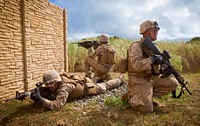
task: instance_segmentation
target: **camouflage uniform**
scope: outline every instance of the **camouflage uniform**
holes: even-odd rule
[[[42,98],[42,102],[41,103],[43,107],[48,108],[52,110],[58,110],[69,100],[83,97],[84,96],[96,95],[98,94],[105,93],[106,90],[109,90],[118,86],[123,83],[123,78],[121,77],[116,78],[103,83],[94,84],[92,80],[86,77],[81,77],[77,75],[73,75],[68,73],[63,73],[62,75],[61,73],[62,81],[57,82],[54,90],[52,91],[48,90],[48,87],[47,89],[40,92]]]
[[[153,64],[152,60],[148,57],[154,53],[142,46],[142,43],[144,39],[143,37],[140,41],[136,42],[135,42],[129,47],[128,52],[128,78],[129,76],[128,84],[128,92],[122,98],[127,99],[133,108],[140,111],[145,113],[152,112],[153,110],[153,97],[163,96],[164,95],[172,91],[177,87],[178,83],[175,78],[171,75],[162,79],[159,71],[160,69],[160,65]]]
[[[85,69],[86,77],[90,77],[90,68],[91,66],[94,70],[95,74],[93,78],[92,79],[95,83],[100,81],[103,80],[109,80],[110,78],[110,73],[109,73],[113,65],[113,63],[109,63],[110,58],[109,57],[108,51],[105,50],[109,50],[115,53],[115,51],[114,47],[108,44],[108,40],[103,40],[106,42],[101,42],[101,37],[100,39],[100,43],[101,43],[99,47],[95,50],[95,53],[90,49],[89,48],[88,55],[85,60]],[[102,36],[104,37],[102,34],[100,37]],[[98,59],[95,59],[96,58]]]

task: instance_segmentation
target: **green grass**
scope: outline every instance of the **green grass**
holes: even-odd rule
[[[118,96],[117,98],[117,96],[113,97],[115,96],[111,96],[107,98],[106,99],[104,104],[109,107],[118,106],[122,106],[123,104],[123,100],[122,102],[121,97]]]
[[[34,103],[28,99],[24,101],[12,101],[5,103],[0,103],[0,125],[9,125],[13,126],[20,125],[24,126],[27,125],[33,125],[42,126],[46,125],[51,126],[59,125],[80,126],[116,126],[171,126],[196,126],[200,125],[200,83],[200,73],[196,74],[183,74],[183,75],[189,83],[188,87],[192,93],[191,97],[187,92],[178,99],[171,98],[171,94],[165,96],[161,98],[156,99],[167,107],[165,108],[154,107],[155,111],[150,114],[144,114],[137,112],[132,109],[130,105],[122,102],[120,94],[115,97],[108,97],[105,101],[103,109],[98,103],[98,101],[92,102],[88,105],[78,105],[74,102],[70,102],[65,105],[60,111],[48,111],[36,105],[34,108]]]

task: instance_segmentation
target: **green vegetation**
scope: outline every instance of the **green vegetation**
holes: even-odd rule
[[[195,37],[193,38],[186,43],[192,43],[195,44],[193,43],[197,44],[200,43],[200,37]]]
[[[195,73],[200,71],[200,45],[200,39],[197,38],[199,37],[195,37],[188,42],[156,42],[158,47],[160,51],[167,50],[170,54],[173,57],[170,59],[172,64],[175,68],[181,72],[190,73]],[[83,72],[84,66],[84,59],[87,54],[87,50],[83,47],[79,47],[75,44],[73,44],[69,43],[69,71],[72,72]],[[118,69],[119,60],[127,57],[127,51],[128,47],[132,44],[133,40],[129,40],[122,38],[115,37],[111,37],[110,40],[110,44],[114,46],[115,47],[117,51],[116,56],[116,63],[113,68],[112,71],[117,73]],[[88,39],[92,41],[92,38]],[[98,38],[94,38],[95,41]]]
[[[106,99],[104,104],[109,107],[117,106],[121,106],[125,103],[123,103],[120,96],[114,96],[116,97],[111,96]]]
[[[77,44],[73,44],[69,43],[68,46],[69,60],[70,58],[69,62],[69,66],[68,68],[70,72],[74,72],[83,71],[84,69],[83,70],[84,66],[84,58],[87,54],[87,50],[82,47],[78,47],[78,45]]]
[[[187,87],[191,91],[192,95],[191,96],[185,91],[181,98],[177,99],[171,98],[171,94],[156,99],[167,107],[164,108],[154,107],[155,111],[150,114],[144,114],[134,111],[130,105],[121,101],[121,94],[117,94],[116,97],[110,97],[106,98],[104,103],[105,107],[100,107],[102,106],[97,101],[92,102],[88,105],[81,104],[83,105],[78,104],[74,101],[69,102],[59,111],[48,111],[40,107],[32,101],[28,99],[24,101],[18,101],[14,100],[6,103],[0,103],[0,125],[15,126],[24,126],[28,125],[39,126],[53,126],[57,125],[59,126],[63,125],[72,126],[196,126],[200,125],[200,83],[200,52],[198,42],[190,42],[186,43],[176,42],[158,42],[158,45],[161,50],[166,49],[172,56],[171,63],[180,71],[182,71],[182,74],[189,83]],[[84,58],[87,54],[87,50],[81,47],[77,47],[77,45],[69,44],[69,69],[71,72],[78,71],[83,71]],[[116,58],[117,62],[122,58],[126,57],[126,52],[132,41],[116,37],[110,38],[111,42],[110,43],[116,47],[117,51]],[[114,72],[117,71],[117,63],[113,69]],[[113,73],[113,77],[115,77],[117,73]],[[127,74],[126,77],[127,81]]]
[[[134,111],[129,104],[126,104],[121,101],[121,95],[117,95],[116,97],[109,97],[104,101],[105,107],[101,107],[98,102],[93,102],[88,105],[81,105],[74,102],[73,101],[68,103],[59,111],[48,111],[36,105],[32,101],[28,99],[24,101],[12,101],[5,103],[0,103],[0,125],[15,126],[23,126],[27,125],[40,126],[53,126],[57,125],[78,126],[114,126],[161,126],[196,126],[200,125],[200,84],[199,86],[200,78],[200,74],[191,74],[187,75],[185,74],[183,75],[190,83],[188,87],[192,93],[192,96],[188,95],[188,93],[183,94],[181,98],[177,99],[171,98],[171,94],[156,99],[167,107],[165,108],[154,107],[155,111],[150,114],[144,114]]]

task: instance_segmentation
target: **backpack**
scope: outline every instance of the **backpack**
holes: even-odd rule
[[[119,72],[122,73],[126,73],[127,70],[128,72],[128,49],[127,52],[127,57],[125,58],[120,59],[119,62]]]
[[[105,49],[108,56],[107,64],[113,65],[114,63],[115,65],[115,52],[116,52],[114,47],[110,45],[109,46],[105,46],[104,49]]]
[[[128,69],[128,59],[126,58],[122,59],[120,59],[119,62],[119,72],[121,73],[125,73]]]

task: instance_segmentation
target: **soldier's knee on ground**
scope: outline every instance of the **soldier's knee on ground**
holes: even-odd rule
[[[152,113],[154,111],[153,108],[154,107],[145,106],[147,107],[143,107],[139,109],[140,112],[145,113]]]
[[[138,111],[142,113],[150,113],[154,111],[153,109],[153,105],[141,104],[136,104],[138,105],[132,104],[131,105],[134,109],[134,110]]]

